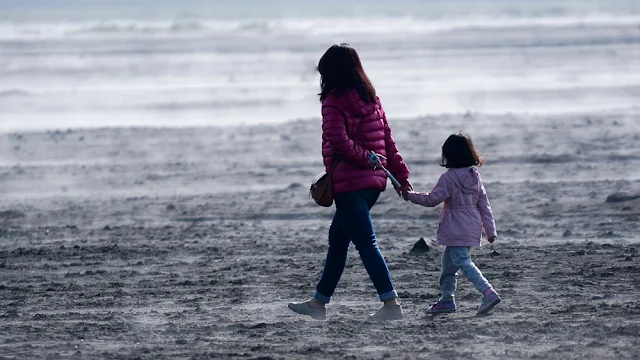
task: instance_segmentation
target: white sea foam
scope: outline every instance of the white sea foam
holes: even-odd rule
[[[323,51],[334,42],[350,42],[357,48],[391,118],[410,117],[432,113],[478,111],[491,113],[593,111],[634,107],[640,94],[640,10],[630,2],[618,1],[609,9],[571,5],[506,5],[498,0],[478,6],[452,8],[443,1],[431,6],[406,0],[393,7],[377,1],[371,8],[341,7],[341,16],[328,17],[329,10],[318,7],[247,8],[233,7],[187,16],[189,8],[162,12],[163,16],[133,16],[131,12],[96,16],[96,11],[78,10],[67,17],[43,9],[5,12],[0,21],[0,129],[150,125],[220,125],[242,123],[270,123],[318,116],[318,76],[314,68]]]
[[[321,35],[351,35],[428,34],[467,30],[482,31],[537,28],[546,29],[586,26],[592,27],[635,26],[640,23],[640,15],[620,15],[616,16],[604,14],[600,15],[530,18],[511,18],[507,17],[493,18],[485,16],[473,16],[465,18],[433,19],[410,16],[389,17],[379,16],[323,18],[246,20],[242,19],[230,20],[181,20],[177,19],[166,20],[124,19],[69,21],[13,21],[9,19],[0,20],[0,39],[24,40],[33,39],[63,39],[87,37],[115,37],[125,35],[148,36],[183,33],[192,35],[241,34],[262,34],[267,33]]]

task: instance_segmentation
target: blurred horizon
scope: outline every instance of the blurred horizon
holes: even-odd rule
[[[88,1],[74,0],[0,0],[0,9],[8,10],[0,19],[8,20],[11,15],[25,15],[37,9],[56,10],[67,12],[71,10],[92,11],[96,11],[95,15],[116,15],[118,12],[104,12],[111,9],[137,16],[166,16],[175,11],[197,17],[217,16],[221,17],[236,16],[242,17],[301,16],[359,16],[366,15],[424,17],[433,18],[486,12],[486,15],[516,17],[553,17],[601,14],[631,15],[640,13],[640,2],[632,0],[546,0],[530,1],[486,0],[482,1],[472,0],[399,0],[391,2],[382,0],[354,0],[347,3],[337,0],[326,0],[321,3],[310,3],[305,0],[237,0],[232,3],[222,0],[183,0],[179,2],[172,0],[92,0]],[[409,15],[405,10],[405,6],[411,6],[413,10]],[[73,12],[65,14],[73,16]]]
[[[0,130],[65,128],[115,126],[206,126],[277,123],[319,116],[317,60],[331,43],[350,42],[359,52],[367,72],[376,87],[390,118],[412,118],[431,114],[476,112],[497,113],[552,113],[633,110],[640,92],[640,2],[628,0],[602,1],[487,1],[453,0],[354,1],[347,3],[336,0],[314,3],[298,0],[183,1],[117,0],[82,1],[0,0]]]

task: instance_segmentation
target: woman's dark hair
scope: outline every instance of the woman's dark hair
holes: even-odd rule
[[[483,166],[484,160],[478,153],[472,142],[470,135],[464,132],[458,132],[458,133],[450,135],[443,145],[442,148],[442,155],[441,166],[448,168],[462,168],[474,166]]]
[[[321,76],[321,85],[320,100],[323,101],[331,92],[339,96],[352,89],[356,89],[363,101],[367,103],[372,103],[376,102],[376,93],[374,88],[366,74],[363,68],[359,57],[355,49],[346,43],[340,43],[332,46],[327,50],[318,63],[318,70]]]

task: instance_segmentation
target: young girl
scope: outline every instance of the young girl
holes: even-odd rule
[[[447,313],[456,311],[454,296],[457,279],[457,271],[461,270],[465,277],[470,280],[483,295],[482,301],[477,311],[479,313],[486,313],[501,301],[500,297],[472,261],[469,252],[471,246],[480,247],[483,227],[490,243],[493,243],[496,237],[495,223],[485,189],[477,169],[484,161],[478,154],[468,134],[460,132],[449,137],[442,146],[442,158],[441,165],[449,169],[439,179],[434,188],[428,193],[418,193],[411,191],[403,191],[404,199],[427,207],[434,207],[444,201],[444,206],[439,216],[437,234],[437,243],[445,246],[442,258],[442,273],[440,277],[441,297],[430,308],[430,313]]]

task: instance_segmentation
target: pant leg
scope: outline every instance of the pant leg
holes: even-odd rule
[[[388,300],[397,297],[387,265],[379,249],[369,210],[373,207],[378,198],[380,191],[376,190],[363,190],[336,196],[336,204],[338,217],[348,237],[354,244],[379,296],[382,301]]]
[[[440,301],[454,301],[455,297],[454,292],[455,294],[457,283],[457,272],[460,268],[454,264],[451,257],[450,248],[446,246],[442,256],[442,269],[441,275],[439,281],[441,290],[441,294]]]
[[[338,218],[338,210],[336,212],[329,230],[329,247],[320,281],[317,285],[314,297],[320,302],[329,303],[345,267],[348,253],[349,243],[349,238]]]
[[[452,262],[457,266],[459,266],[462,272],[467,279],[473,283],[477,290],[483,293],[492,286],[483,275],[481,272],[472,261],[469,254],[469,247],[451,247],[450,251]]]
[[[371,210],[376,203],[380,195],[380,191],[374,190],[369,190],[371,191],[366,191],[365,198],[367,205],[368,210]]]

